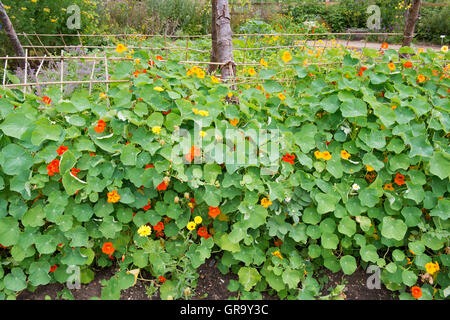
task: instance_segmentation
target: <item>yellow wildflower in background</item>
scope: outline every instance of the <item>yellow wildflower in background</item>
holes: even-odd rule
[[[164,91],[164,89],[162,87],[158,86],[154,87],[154,90],[160,92]]]
[[[448,51],[448,46],[442,46],[441,49],[442,52],[447,53]]]
[[[284,101],[286,97],[283,93],[279,93],[278,96],[280,100]]]
[[[122,44],[120,43],[117,45],[116,52],[121,53],[128,50],[128,48]]]
[[[202,138],[206,136],[206,132],[204,131],[200,131],[199,135],[200,135]]]
[[[292,60],[292,56],[290,52],[289,51],[285,51],[284,53],[283,51],[282,60],[286,63]]]
[[[265,58],[261,58],[260,63],[261,66],[266,67],[268,66],[268,63],[263,59]]]
[[[159,126],[155,126],[152,128],[152,132],[155,134],[160,134],[161,130],[161,127]]]
[[[213,75],[212,74],[211,79],[212,82],[218,84],[216,83],[220,83],[220,79],[216,77]]]
[[[248,73],[252,76],[253,76],[257,73],[256,72],[254,68],[250,68],[248,71]]]
[[[138,234],[142,237],[149,236],[151,234],[151,230],[150,226],[144,225],[142,225],[138,230]]]

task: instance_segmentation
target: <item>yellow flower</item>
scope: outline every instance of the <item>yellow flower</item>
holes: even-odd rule
[[[390,70],[390,71],[394,71],[396,68],[394,63],[390,63],[389,62],[388,67]]]
[[[232,94],[234,93],[230,92],[227,94],[228,98],[230,98],[234,95]]]
[[[292,60],[292,56],[290,52],[289,51],[285,51],[284,53],[283,51],[282,60],[286,63]]]
[[[216,77],[213,75],[212,74],[211,79],[212,82],[218,84],[216,83],[220,83],[220,79]]]
[[[424,49],[423,48],[419,48],[418,51],[419,55],[420,54],[424,52]]]
[[[193,113],[197,115],[198,113],[199,115],[199,110],[197,108],[193,108],[192,111],[195,112]]]
[[[272,202],[267,198],[263,198],[261,201],[261,205],[266,208],[270,206],[271,204],[272,206]]]
[[[202,138],[206,136],[206,132],[204,131],[200,131],[199,135],[200,135]]]
[[[366,165],[366,170],[369,172],[371,172],[375,170],[372,166],[368,165]]]
[[[280,251],[276,250],[278,251],[273,252],[272,255],[277,257],[281,259],[283,259],[282,255],[281,255]]]
[[[155,134],[160,134],[161,130],[161,127],[159,126],[155,126],[152,128],[152,132]]]
[[[432,275],[438,271],[440,270],[440,268],[438,262],[433,263],[431,262],[430,262],[426,264],[425,267],[428,273]]]
[[[134,61],[136,64],[140,64],[141,60],[140,62],[140,59],[134,59]]]
[[[417,76],[417,79],[419,83],[425,82],[426,78],[424,75],[420,74]]]
[[[107,93],[102,92],[100,94],[100,98],[104,99],[104,97],[105,99],[107,95],[105,94]]]
[[[266,67],[268,66],[268,63],[263,59],[265,58],[261,58],[260,63],[261,66]]]
[[[201,79],[203,79],[205,76],[205,72],[203,70],[199,70],[197,73],[197,77]]]
[[[256,72],[254,68],[250,68],[248,71],[248,73],[252,76],[253,76],[257,73]]]
[[[192,221],[187,224],[187,229],[191,231],[195,229],[196,227],[196,223]]]
[[[199,113],[201,116],[209,116],[209,112],[204,110],[200,110]]]
[[[194,222],[197,224],[201,224],[202,222],[202,218],[200,216],[196,216],[194,219]]]
[[[330,153],[331,152],[326,151],[324,152],[323,153],[323,159],[326,160],[330,160],[332,157]]]
[[[342,150],[341,153],[341,158],[348,160],[351,155],[345,150]]]
[[[121,53],[128,50],[128,48],[122,44],[120,43],[117,45],[116,52]]]
[[[149,236],[151,234],[151,230],[150,226],[144,225],[142,225],[138,230],[138,234],[142,237]]]
[[[47,13],[50,13],[50,9],[48,8],[44,8],[43,11]]]
[[[164,89],[162,87],[158,86],[154,87],[154,90],[160,92],[164,91]]]
[[[317,150],[317,151],[314,152],[314,154],[317,160],[318,159],[322,159],[324,158],[324,154],[321,152]]]
[[[284,101],[286,97],[283,93],[279,93],[278,96],[280,100]]]
[[[448,46],[442,46],[441,49],[442,52],[447,53],[448,51]]]
[[[22,7],[21,10],[26,11],[28,9],[26,7]]]

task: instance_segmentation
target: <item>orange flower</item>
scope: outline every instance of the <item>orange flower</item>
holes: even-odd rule
[[[155,231],[160,232],[163,230],[164,230],[164,225],[161,221],[159,222],[154,226],[153,227],[153,228]]]
[[[382,42],[381,48],[384,49],[388,49],[389,46],[388,43],[384,42],[383,44]]]
[[[162,183],[157,186],[157,190],[159,191],[163,191],[167,189],[167,185],[168,185],[164,180]]]
[[[63,155],[66,150],[67,152],[68,148],[68,147],[62,145],[57,149],[57,153],[60,155]]]
[[[221,213],[220,208],[218,207],[211,207],[210,205],[209,210],[209,212],[208,213],[210,217],[215,218]]]
[[[282,161],[290,163],[290,164],[294,164],[295,157],[294,153],[293,155],[291,155],[288,153],[286,153],[284,157],[283,155]]]
[[[417,76],[417,80],[420,84],[421,83],[425,82],[426,78],[424,75],[420,74]]]
[[[185,155],[185,159],[189,162],[191,162],[193,161],[195,157],[199,157],[201,154],[201,150],[195,146],[192,146],[191,149],[190,153],[189,153]]]
[[[105,242],[107,243],[104,243],[102,250],[102,252],[106,254],[111,255],[114,253],[115,249],[113,246],[114,245],[110,242]]]
[[[405,176],[401,174],[397,173],[396,172],[396,176],[394,180],[395,183],[400,186],[405,184]]]
[[[330,160],[332,157],[330,153],[331,152],[326,151],[324,152],[323,153],[323,159],[326,160]]]
[[[106,124],[103,120],[99,120],[97,123],[97,126],[93,129],[98,133],[102,133],[104,130],[106,126]]]
[[[204,227],[200,227],[197,232],[197,234],[201,237],[206,237],[208,234],[207,229]]]
[[[406,68],[412,68],[413,65],[411,61],[408,61],[406,62],[402,65]]]
[[[117,203],[120,199],[120,195],[116,192],[118,191],[114,190],[113,191],[108,193],[107,195],[108,199],[107,202],[110,203]]]
[[[341,153],[341,158],[348,160],[349,159],[351,155],[345,150],[342,150]]]
[[[394,191],[394,186],[393,188],[392,183],[387,183],[389,184],[385,184],[383,189],[385,190]]]
[[[48,105],[53,101],[47,96],[45,96],[42,98],[44,103]]]
[[[166,282],[166,278],[163,276],[159,276],[158,281],[161,283],[165,283]]]
[[[239,123],[239,119],[231,119],[233,120],[229,120],[230,124],[234,126],[235,126]]]
[[[366,165],[366,170],[369,172],[371,172],[375,170],[372,166],[368,165]]]
[[[418,299],[422,296],[422,292],[420,287],[416,286],[415,286],[411,288],[411,293],[414,298]]]
[[[161,61],[164,59],[160,56],[156,56],[156,59],[160,61]]]
[[[388,67],[391,71],[394,71],[396,68],[394,63],[390,63],[389,62]]]
[[[81,170],[80,169],[72,168],[71,170],[71,174],[76,177],[77,177],[77,172],[78,174]]]
[[[59,173],[59,167],[60,161],[58,159],[54,159],[47,167],[49,177],[50,176],[54,176],[54,173]]]

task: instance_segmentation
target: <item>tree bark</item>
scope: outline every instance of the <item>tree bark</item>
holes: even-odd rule
[[[231,19],[228,0],[212,0],[212,26],[211,30],[212,38],[211,62],[219,62],[224,64],[220,66],[220,70],[222,79],[225,80],[232,77],[236,74],[236,66],[234,62],[233,53],[232,38]],[[209,70],[210,73],[217,69],[217,65],[210,65]]]
[[[24,57],[25,55],[23,48],[18,38],[14,28],[7,14],[3,4],[2,4],[1,0],[0,1],[0,21],[5,30],[6,33],[11,42],[11,43],[16,54],[21,57]],[[21,61],[21,65],[24,66],[25,64],[25,60]]]
[[[419,13],[422,2],[422,0],[413,0],[413,3],[409,12],[407,19],[403,38],[402,47],[406,46],[410,46],[412,41],[414,32],[415,26],[418,20]]]

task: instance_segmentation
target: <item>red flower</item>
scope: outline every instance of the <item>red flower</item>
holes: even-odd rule
[[[289,163],[294,164],[295,157],[294,153],[293,155],[289,155],[289,153],[286,153],[284,157],[283,155],[282,161],[284,161]]]
[[[157,190],[159,191],[163,191],[167,189],[167,184],[163,181],[162,183],[157,186]]]
[[[47,96],[45,96],[42,98],[44,103],[48,105],[53,101]]]
[[[60,156],[64,154],[64,151],[65,153],[68,149],[68,147],[61,145],[57,150],[57,152]]]
[[[394,180],[395,183],[400,186],[405,184],[405,176],[401,174],[397,173],[396,172],[396,176]]]
[[[155,235],[157,238],[164,237],[164,232],[160,231],[161,232],[156,232]]]
[[[158,279],[160,283],[164,283],[166,280],[166,278],[162,276],[158,276],[160,277]]]
[[[422,292],[420,287],[416,286],[415,286],[411,288],[411,293],[414,298],[418,299],[422,296]]]
[[[166,112],[167,111],[162,111],[162,113],[163,115],[167,115],[171,113],[172,110],[170,109]]]
[[[150,203],[152,202],[150,200],[147,205],[141,208],[145,211],[148,211],[151,207]]]
[[[280,247],[283,243],[281,239],[276,239],[278,240],[274,241],[275,246],[279,247],[279,245]]]
[[[56,264],[50,267],[50,272],[54,272],[58,267]]]
[[[154,165],[150,164],[146,165],[145,169],[154,168]]]
[[[220,208],[218,207],[211,207],[210,205],[209,209],[209,213],[208,213],[210,217],[215,218],[221,213]]]
[[[164,230],[164,224],[162,222],[158,222],[154,227],[153,225],[154,230],[158,232],[162,232],[160,231]]]
[[[54,159],[48,166],[47,164],[48,175],[50,176],[54,176],[54,173],[59,173],[59,167],[60,161],[58,159]]]
[[[160,61],[161,61],[164,59],[160,56],[156,56],[156,59]]]
[[[96,154],[95,153],[91,153],[90,156],[95,156]]]
[[[102,252],[106,254],[111,255],[114,253],[115,249],[113,246],[114,245],[110,242],[105,242],[107,243],[104,243],[102,248]]]
[[[412,68],[413,65],[411,61],[408,61],[406,62],[402,65],[406,68]]]
[[[153,66],[154,64],[155,63],[151,60],[149,60],[149,66]]]
[[[106,124],[103,120],[99,120],[97,123],[97,126],[93,129],[98,133],[102,133],[104,130],[106,126]]]
[[[197,234],[201,237],[206,237],[208,234],[207,229],[204,227],[200,227],[197,232]]]
[[[77,173],[81,171],[80,169],[72,168],[71,170],[71,174],[76,177],[77,177]]]

